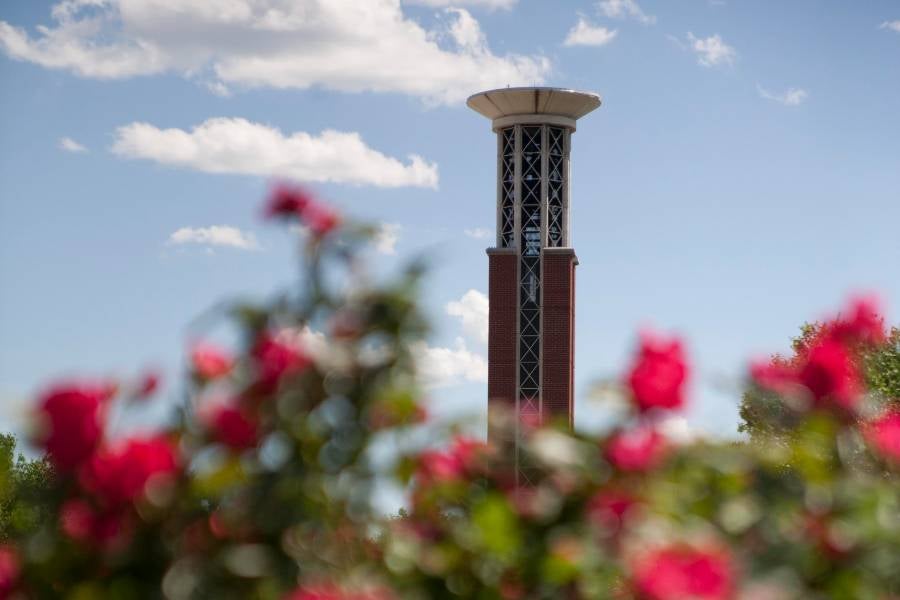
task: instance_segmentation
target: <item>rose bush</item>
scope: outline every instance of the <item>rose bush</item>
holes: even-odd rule
[[[378,284],[362,276],[362,249],[373,230],[347,222],[307,192],[283,185],[273,191],[265,213],[306,229],[302,286],[263,306],[231,304],[222,316],[239,325],[241,343],[227,350],[201,338],[190,345],[185,401],[174,420],[159,430],[112,438],[107,418],[114,403],[145,402],[159,383],[70,381],[53,385],[35,402],[35,443],[53,464],[46,518],[0,544],[0,598],[233,598],[320,600],[604,598],[661,600],[692,599],[897,598],[900,594],[900,414],[865,375],[857,357],[889,343],[875,305],[866,299],[828,322],[804,351],[791,360],[760,363],[749,369],[747,387],[778,404],[792,435],[754,442],[669,439],[663,421],[686,405],[691,366],[680,340],[645,331],[621,385],[630,409],[604,436],[585,435],[497,413],[494,445],[448,432],[450,442],[417,449],[399,446],[389,469],[372,458],[375,450],[419,428],[427,418],[415,372],[414,348],[428,330],[416,303],[423,269],[414,263],[395,278]],[[384,479],[406,486],[409,501],[399,515],[381,515],[371,500]],[[518,470],[510,459],[513,440],[519,440]],[[430,438],[442,428],[429,424]]]

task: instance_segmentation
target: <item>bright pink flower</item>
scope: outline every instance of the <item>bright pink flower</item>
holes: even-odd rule
[[[651,552],[640,558],[633,567],[634,583],[639,598],[646,600],[724,600],[732,596],[735,585],[735,573],[730,556],[721,550],[702,550],[684,546],[670,546]]]
[[[16,585],[20,574],[20,562],[18,553],[14,547],[9,545],[0,545],[0,598],[4,598],[13,591]]]
[[[232,369],[234,364],[234,360],[232,356],[218,347],[205,342],[198,342],[192,346],[190,354],[194,374],[201,380],[206,381],[212,380],[227,375]]]
[[[148,438],[130,438],[113,447],[100,451],[86,464],[82,473],[81,481],[84,488],[92,493],[104,506],[111,507],[120,506],[136,500],[145,493],[149,484],[158,483],[161,478],[173,478],[178,469],[178,461],[177,452],[169,440],[160,436]]]
[[[871,446],[882,456],[900,465],[900,410],[894,409],[879,418],[864,428],[865,437]]]
[[[54,466],[62,473],[70,473],[91,456],[102,441],[105,424],[106,403],[114,393],[114,388],[109,385],[75,383],[60,385],[52,388],[40,398],[37,416],[40,422],[41,430],[37,441],[47,452]]]
[[[221,443],[234,449],[241,450],[256,447],[258,440],[258,428],[256,422],[248,417],[244,412],[237,408],[229,406],[221,406],[216,408],[209,418],[209,426],[215,439]]]
[[[788,393],[796,388],[799,383],[798,378],[798,371],[785,363],[767,360],[753,362],[750,368],[750,377],[757,386],[782,394]]]
[[[445,482],[451,482],[461,480],[464,476],[465,471],[463,462],[449,451],[428,450],[420,454],[418,461],[418,476],[422,482],[434,483]]]
[[[643,412],[654,408],[675,409],[682,407],[684,403],[684,387],[688,374],[688,368],[680,339],[665,339],[644,331],[641,335],[639,352],[628,376],[628,382],[637,408]]]
[[[801,367],[799,373],[799,380],[809,391],[817,405],[829,404],[848,410],[854,407],[863,389],[861,377],[847,348],[839,342],[832,339],[825,339],[810,349],[805,362]]]
[[[266,388],[274,388],[283,377],[304,370],[312,364],[311,359],[299,349],[278,340],[269,333],[263,333],[258,339],[251,351],[251,355],[255,360],[257,365],[259,382]]]
[[[326,205],[316,202],[309,202],[301,213],[302,220],[316,237],[321,237],[326,235],[336,228],[341,222],[340,216],[336,212]]]
[[[627,472],[640,472],[652,470],[661,464],[668,454],[668,445],[663,435],[651,427],[647,426],[639,426],[633,429],[616,433],[608,442],[606,448],[606,457],[617,469]]]
[[[885,339],[884,319],[881,315],[878,299],[873,296],[865,296],[852,299],[845,315],[835,321],[831,326],[831,333],[839,341],[852,344],[858,342],[873,344],[883,343]]]

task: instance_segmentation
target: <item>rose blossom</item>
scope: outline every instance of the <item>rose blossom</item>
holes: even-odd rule
[[[682,407],[684,403],[684,387],[688,374],[688,369],[681,341],[677,339],[665,339],[644,331],[641,335],[639,351],[627,379],[636,406],[642,412],[655,408],[674,409]]]
[[[660,465],[667,455],[668,444],[662,434],[650,426],[642,425],[630,430],[620,431],[613,435],[609,440],[606,447],[606,458],[619,470],[627,472],[639,472],[651,470]]]
[[[262,333],[251,350],[251,355],[255,359],[258,371],[258,380],[265,388],[274,388],[284,376],[304,370],[313,363],[311,358],[297,348],[280,341],[268,333]]]
[[[105,506],[120,506],[136,500],[145,492],[148,484],[160,477],[173,477],[178,468],[177,451],[169,441],[162,436],[147,438],[130,438],[119,443],[114,447],[101,450],[85,465],[81,478],[81,482],[84,488],[89,491]]]
[[[265,209],[265,216],[272,217],[297,218],[306,225],[316,237],[321,237],[329,233],[340,224],[340,218],[336,212],[326,205],[317,201],[312,194],[305,189],[297,186],[278,185],[274,188]]]
[[[871,446],[882,456],[900,465],[900,410],[894,409],[866,426],[864,430],[864,435]]]
[[[207,342],[197,342],[192,346],[190,354],[193,372],[201,381],[209,381],[227,375],[233,368],[234,360],[232,356],[220,348]]]
[[[37,441],[47,452],[53,465],[62,473],[70,473],[91,456],[101,442],[105,424],[105,405],[114,393],[112,386],[80,383],[58,385],[52,388],[42,396],[39,402],[38,414],[41,430]]]
[[[596,525],[613,532],[618,532],[624,523],[626,516],[639,502],[627,492],[614,489],[600,489],[588,502],[586,508],[588,519]]]
[[[837,339],[846,343],[862,342],[873,344],[883,343],[885,339],[884,322],[880,309],[878,299],[873,296],[865,296],[852,299],[846,315],[836,320],[831,326],[831,333]]]
[[[0,545],[0,597],[5,597],[15,588],[20,572],[20,561],[15,547],[8,545]]]
[[[860,375],[847,348],[842,344],[832,339],[825,339],[811,348],[798,374],[799,382],[807,388],[817,405],[829,403],[844,409],[851,409],[855,406],[863,387]]]
[[[735,577],[731,559],[725,552],[718,550],[703,550],[685,546],[670,546],[652,551],[640,558],[633,567],[634,585],[640,598],[648,600],[724,600],[731,597],[735,584]]]
[[[256,423],[238,408],[229,406],[221,406],[216,408],[208,418],[208,426],[214,438],[221,443],[233,449],[241,450],[255,447],[258,440],[258,429]]]
[[[66,501],[60,509],[60,528],[65,535],[76,542],[97,545],[105,545],[128,538],[131,529],[128,517],[125,511],[117,508],[111,510],[99,511],[86,501],[82,499],[75,498]]]

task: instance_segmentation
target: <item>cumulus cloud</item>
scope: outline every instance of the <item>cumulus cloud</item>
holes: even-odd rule
[[[470,229],[465,229],[464,234],[469,237],[476,239],[486,239],[490,238],[493,234],[493,232],[485,228],[474,228]]]
[[[698,38],[689,32],[687,36],[689,47],[696,55],[699,64],[706,67],[710,67],[733,64],[737,54],[734,48],[726,44],[723,40],[720,35],[716,34],[705,38]]]
[[[431,103],[459,103],[473,90],[543,82],[550,70],[550,61],[541,55],[493,54],[477,21],[463,8],[446,9],[442,22],[430,31],[405,15],[398,0],[166,0],[64,0],[52,6],[53,25],[38,27],[34,33],[0,20],[0,48],[12,58],[94,79],[114,79],[173,72],[198,80],[216,93],[225,96],[235,88],[267,87],[304,89],[314,87],[347,92],[395,92],[420,97]],[[482,5],[509,5],[511,0],[479,0]]]
[[[382,254],[388,255],[392,255],[396,254],[396,246],[402,226],[398,224],[386,223],[382,223],[377,231],[373,241],[376,251]]]
[[[484,357],[476,353],[471,352],[462,338],[457,338],[454,348],[438,347],[429,346],[426,342],[417,342],[412,349],[412,354],[417,357],[417,368],[423,383],[429,387],[444,387],[466,383],[482,383],[487,381],[487,362]]]
[[[517,4],[518,0],[402,0],[402,3],[408,5],[417,5],[433,7],[446,7],[450,6],[455,7],[468,6],[485,8],[490,10],[501,9],[510,9]]]
[[[786,106],[797,106],[803,103],[807,100],[809,95],[806,90],[799,88],[790,88],[782,93],[774,93],[767,90],[758,84],[757,89],[759,94],[762,98],[780,103]]]
[[[482,343],[486,344],[488,340],[488,328],[489,302],[486,295],[474,289],[469,289],[459,300],[450,302],[445,306],[446,314],[460,319],[464,332],[472,338]]]
[[[213,118],[187,131],[180,129],[160,129],[151,124],[136,122],[117,129],[112,151],[121,157],[152,160],[161,164],[193,169],[205,172],[287,177],[306,182],[334,182],[385,187],[408,186],[438,188],[438,166],[412,153],[407,163],[385,155],[367,146],[358,133],[326,130],[316,136],[301,131],[286,135],[276,128],[238,118]]]
[[[170,235],[167,241],[167,245],[177,245],[194,244],[208,247],[219,246],[230,247],[245,250],[258,250],[260,247],[253,233],[246,233],[235,227],[224,225],[215,225],[208,227],[184,227],[177,230]]]
[[[644,24],[653,24],[657,21],[655,16],[646,14],[637,3],[635,0],[601,0],[597,5],[598,12],[607,17],[612,18],[632,18]]]
[[[900,20],[896,20],[892,21],[887,21],[883,22],[880,26],[881,29],[888,29],[900,33]]]
[[[570,29],[564,42],[564,46],[603,46],[613,41],[617,34],[617,30],[611,30],[602,26],[596,26],[592,24],[583,17],[579,17],[578,22]]]
[[[58,142],[58,147],[63,150],[68,152],[75,153],[83,153],[89,151],[86,147],[73,139],[69,137],[61,137]]]

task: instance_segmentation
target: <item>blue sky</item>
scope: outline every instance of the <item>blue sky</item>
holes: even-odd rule
[[[0,6],[0,404],[0,429],[19,429],[22,408],[44,381],[63,374],[132,374],[151,364],[168,374],[167,400],[174,402],[184,345],[192,320],[223,297],[265,297],[289,284],[294,271],[291,236],[258,218],[270,174],[298,177],[352,215],[391,225],[371,259],[388,270],[423,251],[434,259],[425,300],[437,326],[427,350],[434,359],[431,401],[437,414],[483,411],[485,401],[482,293],[487,291],[486,239],[471,235],[494,228],[494,139],[487,121],[464,107],[464,97],[485,88],[535,83],[591,90],[604,95],[604,106],[581,121],[573,142],[573,239],[580,261],[577,286],[577,422],[587,427],[601,410],[585,396],[592,381],[621,372],[643,324],[684,335],[696,366],[689,423],[708,432],[728,434],[737,428],[735,387],[746,358],[784,349],[799,324],[837,309],[852,290],[876,290],[896,323],[900,298],[900,4],[890,0],[862,2],[698,0],[663,1],[398,0],[9,0]]]

